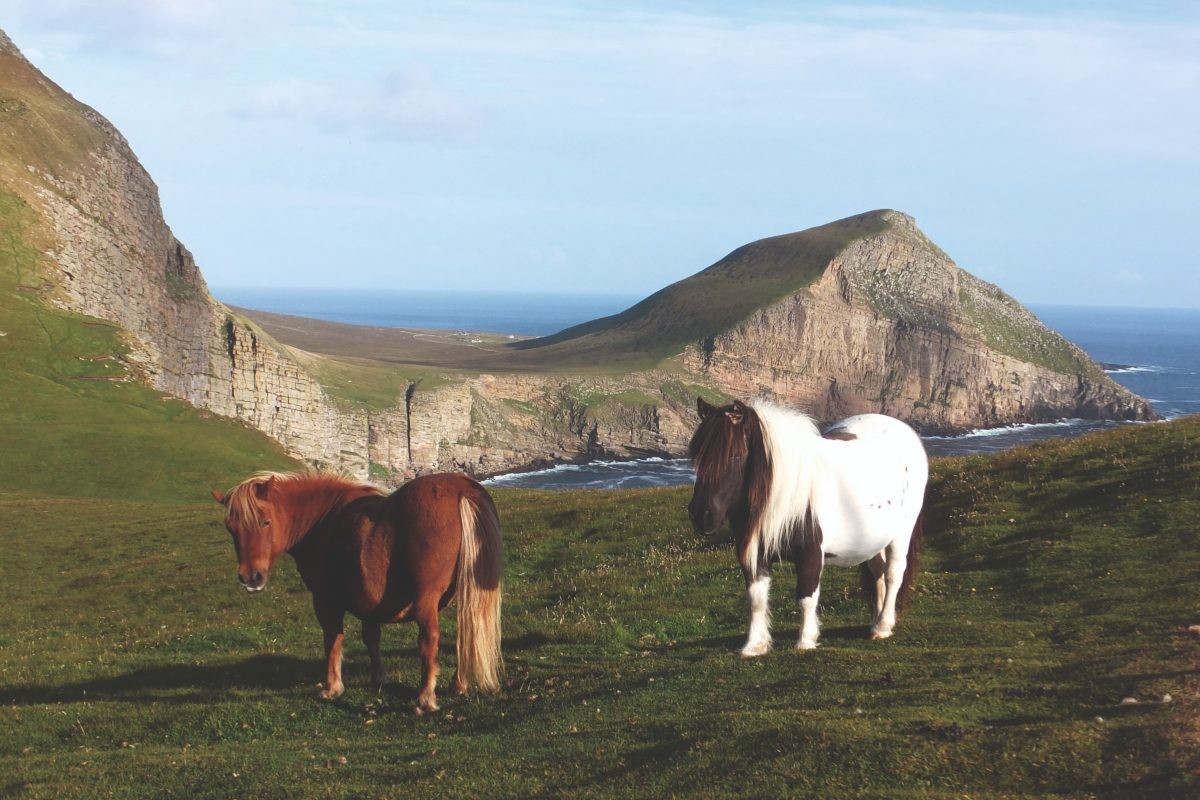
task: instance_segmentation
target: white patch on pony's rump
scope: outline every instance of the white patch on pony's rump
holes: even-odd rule
[[[818,647],[819,627],[819,622],[817,614],[817,609],[820,591],[818,587],[811,596],[803,598],[799,601],[802,614],[801,632],[795,649],[804,650],[811,650]]]
[[[750,604],[750,626],[747,640],[741,651],[742,657],[754,657],[762,655],[770,651],[772,647],[772,639],[770,633],[769,600],[770,576],[758,576],[746,587]]]
[[[757,400],[750,404],[761,422],[767,458],[771,466],[771,485],[759,525],[763,553],[768,560],[779,556],[789,549],[788,535],[798,521],[804,519],[812,501],[817,468],[815,448],[805,446],[808,440],[820,439],[819,429],[813,420],[805,414],[778,406],[765,401]]]

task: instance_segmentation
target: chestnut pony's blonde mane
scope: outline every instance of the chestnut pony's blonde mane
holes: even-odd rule
[[[236,527],[251,525],[260,527],[260,514],[257,504],[259,485],[265,484],[286,488],[294,484],[303,484],[307,490],[326,488],[337,492],[364,494],[386,495],[386,490],[374,485],[353,480],[337,474],[312,469],[289,473],[262,471],[254,474],[237,485],[225,495],[228,523]]]

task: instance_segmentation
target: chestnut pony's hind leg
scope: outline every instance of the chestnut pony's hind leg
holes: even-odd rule
[[[436,598],[431,602],[422,602],[414,611],[415,621],[419,628],[418,646],[422,669],[422,678],[416,713],[423,714],[439,710],[436,700],[436,683],[438,672],[439,621]]]
[[[326,655],[327,671],[325,686],[319,695],[325,699],[333,699],[341,695],[344,690],[341,672],[344,631],[344,611],[324,604],[314,597],[314,607],[324,633],[324,643]]]
[[[382,662],[380,650],[381,636],[381,624],[365,620],[362,623],[362,630],[361,634],[362,640],[368,651],[370,658],[370,673],[372,684],[377,688],[382,687],[385,682],[386,676]]]

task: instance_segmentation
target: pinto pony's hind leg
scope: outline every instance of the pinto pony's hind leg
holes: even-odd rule
[[[883,639],[892,636],[896,620],[897,600],[905,572],[907,560],[905,551],[892,542],[885,551],[885,562],[881,577],[877,578],[877,585],[875,603],[875,616],[871,630],[871,639]]]
[[[886,592],[885,570],[886,560],[883,551],[862,564],[860,568],[860,578],[863,591],[873,622],[878,618],[882,610]]]
[[[382,662],[380,649],[381,637],[381,625],[377,622],[372,622],[364,620],[362,624],[362,640],[368,651],[370,659],[370,673],[372,684],[377,688],[382,687],[386,679],[386,675]]]

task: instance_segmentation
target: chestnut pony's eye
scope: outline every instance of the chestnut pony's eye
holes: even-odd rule
[[[263,519],[260,524],[262,525],[260,526],[265,528],[270,526],[270,520],[268,519]]]

